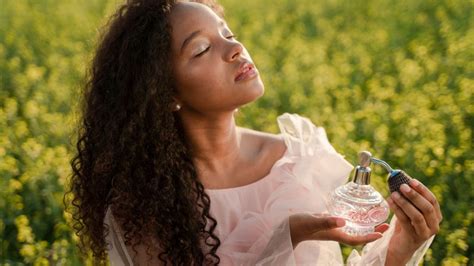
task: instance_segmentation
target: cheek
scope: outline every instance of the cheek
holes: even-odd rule
[[[226,74],[222,70],[215,66],[210,66],[200,67],[196,67],[188,70],[181,76],[179,84],[186,92],[191,93],[198,93],[215,92],[219,90],[221,86],[225,86]]]
[[[225,85],[225,80],[226,82],[228,73],[225,73],[224,69],[222,64],[214,63],[209,60],[207,64],[202,64],[190,70],[188,74],[190,79],[195,83],[200,85],[200,87],[213,87]]]
[[[230,86],[229,81],[233,79],[225,72],[223,67],[216,64],[206,64],[206,66],[202,66],[202,65],[187,69],[176,76],[176,79],[178,91],[182,99],[189,104],[198,107],[204,104],[209,105],[221,100],[222,99],[225,89]]]

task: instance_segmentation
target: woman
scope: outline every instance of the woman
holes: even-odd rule
[[[83,128],[77,145],[78,153],[73,162],[72,186],[75,226],[84,246],[89,246],[98,260],[104,261],[107,251],[113,265],[197,264],[249,265],[343,264],[338,242],[354,245],[369,243],[361,256],[355,251],[349,258],[349,264],[367,265],[416,263],[422,256],[438,231],[441,215],[438,203],[432,193],[416,180],[402,187],[403,198],[395,193],[387,200],[396,217],[390,227],[386,224],[379,225],[374,233],[357,237],[347,235],[337,228],[344,225],[344,219],[323,215],[327,210],[324,203],[328,192],[345,181],[352,168],[330,145],[322,128],[317,128],[308,120],[296,115],[284,114],[278,121],[283,134],[275,135],[237,127],[233,118],[236,109],[262,96],[264,88],[258,72],[248,53],[223,20],[220,7],[213,2],[197,2],[146,0],[130,1],[118,10],[100,44],[93,62],[85,97]]]

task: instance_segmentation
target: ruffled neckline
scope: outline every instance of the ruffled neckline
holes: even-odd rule
[[[213,193],[230,192],[234,192],[247,190],[251,188],[256,187],[261,184],[271,179],[271,177],[277,168],[278,168],[285,162],[287,157],[290,155],[288,147],[286,147],[286,149],[284,153],[280,158],[276,160],[269,172],[264,176],[259,179],[248,184],[243,185],[235,187],[225,188],[219,188],[213,189],[205,188],[205,192]]]
[[[290,114],[286,113],[278,117],[277,121],[282,135],[285,142],[286,150],[282,157],[276,161],[267,175],[254,182],[241,186],[228,188],[216,189],[205,189],[206,193],[224,195],[220,192],[242,192],[254,190],[270,180],[275,179],[284,183],[293,182],[297,182],[309,190],[319,189],[328,193],[338,186],[346,182],[347,176],[354,167],[348,162],[333,148],[328,139],[324,128],[315,126],[309,119],[300,116],[296,114]],[[274,174],[276,169],[279,169],[289,164],[292,165],[289,169],[283,169],[284,174]]]

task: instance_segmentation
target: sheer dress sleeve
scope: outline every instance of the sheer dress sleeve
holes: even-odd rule
[[[316,126],[308,119],[298,115],[286,113],[277,118],[278,124],[287,149],[283,157],[276,162],[269,175],[262,180],[243,188],[226,190],[222,192],[209,192],[211,199],[211,212],[218,222],[217,233],[221,242],[217,252],[221,260],[221,265],[344,265],[339,243],[332,241],[303,241],[294,250],[292,245],[288,218],[291,214],[304,212],[322,214],[327,213],[327,203],[330,192],[338,186],[344,184],[353,168],[333,147],[329,142],[324,129]],[[397,218],[392,218],[390,227],[381,239],[366,245],[360,254],[354,249],[347,260],[347,265],[384,265],[389,241],[393,233]],[[112,225],[108,239],[111,244],[109,254],[112,265],[133,265],[120,236]],[[432,237],[415,253],[408,265],[415,265],[422,259],[433,239]],[[109,215],[105,217],[109,225],[113,223]]]
[[[108,254],[111,265],[116,266],[128,266],[133,265],[132,260],[129,255],[125,244],[122,237],[120,229],[113,216],[110,207],[106,213],[105,219],[104,223],[108,226],[109,232],[106,238]]]

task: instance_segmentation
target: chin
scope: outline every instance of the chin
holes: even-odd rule
[[[235,88],[235,94],[236,98],[233,98],[238,102],[235,102],[237,108],[244,105],[251,103],[263,96],[264,92],[264,85],[260,77],[257,77],[257,78],[239,86]]]
[[[264,95],[265,88],[261,80],[259,78],[259,82],[256,83],[258,84],[253,85],[246,96],[249,96],[245,98],[247,98],[247,102],[245,103],[249,103],[255,101]]]
[[[265,90],[264,85],[259,75],[256,80],[255,79],[253,83],[250,87],[251,91],[254,95],[255,99],[257,99],[263,96]]]

